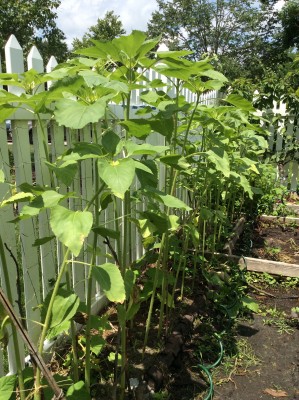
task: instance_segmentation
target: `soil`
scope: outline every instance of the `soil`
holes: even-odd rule
[[[299,264],[299,227],[295,224],[286,224],[276,221],[263,221],[259,220],[256,224],[252,232],[248,236],[248,232],[245,231],[241,240],[240,244],[236,250],[236,254],[240,254],[252,257],[284,262],[288,263]]]
[[[237,340],[245,339],[253,353],[254,357],[258,359],[257,363],[250,366],[237,369],[229,378],[229,382],[215,388],[215,393],[214,400],[249,400],[282,398],[295,400],[299,400],[299,326],[298,321],[289,319],[291,307],[299,307],[299,300],[285,297],[299,295],[299,289],[290,291],[268,289],[266,290],[277,296],[274,298],[255,295],[259,302],[261,307],[270,310],[284,311],[286,316],[284,330],[275,325],[280,318],[274,319],[257,314],[253,315],[252,319],[238,322],[237,327],[238,336]],[[290,330],[286,327],[289,323]]]
[[[139,388],[132,390],[127,399],[136,400],[160,399],[165,400],[206,400],[209,387],[206,375],[198,365],[213,364],[219,355],[220,349],[215,333],[227,332],[222,336],[224,351],[224,357],[219,365],[211,370],[214,384],[214,400],[249,400],[283,398],[290,400],[299,400],[299,315],[291,318],[291,309],[299,306],[299,282],[291,289],[279,286],[265,288],[273,297],[253,292],[248,294],[257,300],[262,311],[258,314],[246,313],[240,319],[228,321],[222,313],[216,313],[206,294],[206,288],[198,282],[193,291],[186,295],[183,300],[179,300],[171,318],[164,328],[168,328],[168,339],[164,336],[158,337],[158,312],[159,304],[155,304],[156,312],[144,358],[142,356],[142,348],[147,310],[145,303],[128,333],[128,373],[131,384],[139,383]],[[106,333],[106,339],[109,344],[102,356],[106,360],[109,353],[114,352],[117,341],[116,326],[117,320],[115,309],[109,309],[112,330]],[[114,399],[113,390],[107,391],[107,381],[97,387],[93,399]],[[106,362],[107,376],[112,375],[112,363]],[[150,395],[148,388],[152,391]]]

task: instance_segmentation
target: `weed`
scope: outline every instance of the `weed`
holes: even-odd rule
[[[240,339],[236,344],[236,354],[230,354],[225,356],[220,366],[215,369],[214,378],[216,385],[220,385],[229,381],[232,381],[232,377],[235,375],[244,375],[249,372],[250,368],[258,366],[261,362],[254,352],[249,342],[245,339]]]
[[[279,255],[281,251],[281,248],[279,247],[273,247],[266,245],[265,248],[265,257],[270,259],[277,260],[279,259]]]
[[[278,310],[275,308],[270,308],[263,311],[261,311],[261,315],[266,317],[262,320],[264,325],[273,326],[277,329],[280,334],[292,334],[294,330],[294,329],[290,327],[288,320],[286,318],[286,313],[283,311]]]
[[[275,277],[265,272],[264,273],[252,272],[247,272],[246,275],[246,281],[250,284],[258,284],[266,288],[271,287],[277,287],[279,286],[288,289],[295,288],[299,286],[299,278],[295,277]]]
[[[247,272],[246,275],[246,279],[249,284],[260,284],[265,287],[276,286],[277,284],[277,279],[273,276],[267,273]]]

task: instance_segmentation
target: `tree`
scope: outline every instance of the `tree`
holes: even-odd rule
[[[14,34],[25,52],[27,54],[32,45],[36,45],[44,58],[46,62],[52,54],[55,56],[59,62],[64,61],[68,52],[64,33],[57,27],[56,22],[57,15],[55,11],[59,6],[61,2],[60,0],[0,0],[0,45],[2,50],[11,33]]]
[[[120,17],[113,12],[115,11],[107,11],[103,19],[98,18],[97,24],[90,27],[87,32],[83,35],[82,40],[75,38],[72,43],[73,51],[81,48],[88,47],[92,45],[91,39],[99,40],[104,42],[109,41],[126,33],[123,27],[122,23],[119,19]]]
[[[281,41],[284,48],[296,47],[298,51],[299,45],[299,5],[298,0],[288,0],[285,4],[280,13],[279,12],[279,17],[281,21],[282,26]]]
[[[154,37],[162,33],[162,40],[172,49],[185,49],[193,51],[193,58],[199,59],[206,55],[215,55],[221,68],[226,75],[232,79],[242,76],[259,76],[263,69],[263,60],[267,59],[267,54],[272,48],[272,40],[275,28],[277,13],[273,12],[273,1],[264,1],[264,5],[250,0],[157,0],[159,10],[154,12],[148,26],[149,36]]]

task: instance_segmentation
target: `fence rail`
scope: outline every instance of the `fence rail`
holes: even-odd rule
[[[26,319],[28,332],[33,341],[37,341],[40,331],[37,323],[40,319],[39,306],[45,298],[57,273],[56,267],[63,257],[61,245],[52,240],[38,247],[32,246],[36,239],[51,236],[47,211],[34,218],[20,221],[18,225],[10,223],[22,209],[24,203],[16,210],[13,206],[0,210],[1,237],[6,247],[6,255],[14,305],[18,313]],[[10,119],[11,141],[7,141],[7,123],[0,124],[0,167],[4,172],[6,183],[0,184],[0,201],[14,188],[8,183],[13,182],[17,186],[25,182],[30,184],[37,183],[51,186],[50,173],[45,163],[46,156],[42,141],[43,134],[42,128],[32,115],[19,109]],[[59,126],[44,115],[42,121],[43,127],[49,137],[48,150],[53,160],[71,146],[74,141],[90,142],[94,139],[90,126],[76,132]],[[70,209],[81,209],[92,196],[94,185],[94,178],[92,172],[92,159],[81,164],[75,180],[71,187],[62,187],[60,190],[62,194],[73,191],[81,194],[83,201],[71,197],[66,204]],[[76,292],[81,299],[85,300],[87,272],[80,262],[90,262],[88,246],[92,242],[88,237],[84,249],[78,257],[73,259],[71,267],[71,278]],[[15,37],[11,36],[5,48],[6,64],[6,73],[24,73],[24,63],[23,52]],[[28,55],[27,62],[28,69],[33,68],[39,72],[49,72],[58,64],[53,56],[45,67],[39,51],[34,46]],[[143,246],[135,229],[129,241],[128,255],[137,260],[143,253]],[[101,224],[113,229],[115,224],[114,210],[111,205],[101,216]],[[102,306],[104,298],[99,287],[95,284],[93,290],[93,305],[95,312]],[[219,96],[215,90],[202,95],[201,104],[217,104]],[[9,341],[8,350],[9,373],[13,373],[16,369],[14,362],[14,351],[12,341]],[[143,105],[140,99],[141,90],[136,90],[132,97],[131,108],[132,113]],[[287,126],[287,135],[298,137],[298,130],[295,122],[290,119]],[[99,256],[97,262],[100,264],[107,261],[107,247],[100,240],[98,244],[103,254]],[[292,168],[292,188],[297,187],[298,164],[294,164],[288,169]],[[161,134],[151,135],[151,144],[163,145],[165,140]],[[122,117],[123,110],[121,106],[110,104],[110,110],[118,117]],[[148,79],[165,79],[156,72],[151,70],[147,74]],[[186,89],[183,94],[189,102],[195,101],[194,94]],[[0,376],[8,372],[4,367],[3,357],[0,357]],[[8,87],[8,91],[15,94],[21,94],[20,88]],[[0,274],[1,286],[5,288],[2,265],[0,263]],[[271,147],[274,142],[275,128],[270,126],[272,133],[269,143]],[[139,204],[132,210],[133,214],[143,210],[144,205]],[[160,169],[160,188],[162,188],[164,170]],[[284,140],[276,141],[276,149],[282,148]],[[171,90],[166,79],[165,88],[171,96]],[[20,303],[25,303],[25,310],[19,307]],[[102,126],[100,121],[97,128],[100,133]],[[20,292],[24,293],[24,299],[20,299]],[[42,90],[49,88],[51,83],[47,84]],[[24,347],[21,355],[26,356]]]

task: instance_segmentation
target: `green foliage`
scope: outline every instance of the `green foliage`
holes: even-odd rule
[[[72,43],[73,50],[77,50],[80,48],[84,48],[88,46],[92,45],[92,40],[97,40],[105,42],[110,41],[115,38],[125,34],[126,33],[123,27],[122,23],[117,15],[112,11],[107,11],[103,19],[98,18],[97,24],[90,27],[87,32],[83,35],[82,40],[75,38]]]
[[[126,298],[124,282],[120,272],[117,266],[111,263],[107,263],[99,266],[94,267],[92,271],[95,278],[101,286],[101,288],[105,293],[107,297],[110,301],[117,302],[123,302]]]
[[[0,386],[1,396],[1,400],[11,400],[12,398],[12,394],[13,394],[15,390],[16,381],[16,377],[15,375],[12,375],[8,376],[0,377]]]
[[[59,205],[57,205],[51,210],[50,223],[53,232],[57,238],[59,240],[74,253],[75,256],[78,256],[83,245],[85,239],[90,232],[92,226],[93,218],[92,213],[85,211],[75,211],[69,210]]]
[[[275,41],[278,29],[279,14],[274,10],[274,4],[268,4],[260,2],[244,1],[222,1],[202,0],[198,1],[192,0],[185,1],[181,0],[158,0],[158,10],[154,12],[148,26],[148,31],[151,37],[155,37],[162,33],[162,39],[171,50],[183,49],[195,52],[191,56],[194,60],[198,60],[207,55],[215,56],[214,61],[231,80],[243,76],[260,77],[263,71],[263,65],[270,62],[281,53],[281,49],[277,45]]]

